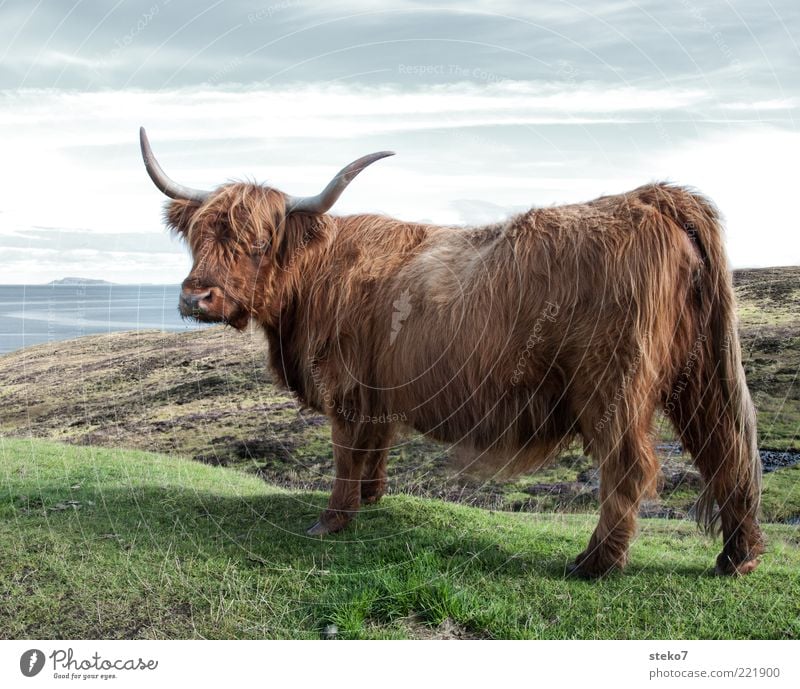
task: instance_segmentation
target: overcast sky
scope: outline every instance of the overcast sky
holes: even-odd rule
[[[797,212],[800,150],[800,4],[795,0],[632,2],[605,0],[581,4],[553,1],[437,2],[306,2],[291,0],[104,0],[0,0],[0,128],[3,150],[0,183],[0,283],[43,282],[67,275],[127,282],[180,283],[190,263],[183,247],[168,236],[161,224],[162,197],[145,175],[138,148],[137,126],[146,125],[156,154],[169,174],[186,185],[210,188],[231,179],[255,179],[293,194],[316,193],[344,163],[374,150],[393,149],[399,155],[376,163],[352,184],[335,208],[339,212],[378,211],[409,219],[471,224],[496,220],[532,206],[579,201],[661,179],[692,185],[713,198],[727,217],[729,254],[735,267],[800,264]]]

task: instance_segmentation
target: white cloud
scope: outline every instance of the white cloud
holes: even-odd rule
[[[742,102],[737,102],[729,103],[727,107],[732,110],[749,111],[775,111],[796,109],[800,103],[800,98],[780,98]]]
[[[37,61],[41,64],[48,66],[54,66],[81,67],[93,70],[99,69],[104,65],[103,61],[97,58],[88,58],[70,54],[55,50],[49,50],[40,55]]]
[[[191,262],[184,253],[177,251],[173,254],[163,253],[149,253],[79,250],[62,251],[40,246],[32,246],[23,250],[0,248],[3,257],[2,282],[8,284],[38,284],[62,277],[80,277],[92,279],[103,279],[120,283],[178,284],[188,271]]]
[[[722,134],[662,154],[653,166],[653,174],[693,185],[713,200],[722,212],[726,220],[728,253],[733,265],[740,267],[759,267],[773,265],[800,265],[800,223],[795,209],[798,192],[797,161],[800,157],[800,133],[788,132],[770,128],[757,128],[734,133]]]
[[[583,123],[649,118],[653,111],[681,111],[708,100],[704,92],[694,89],[654,89],[585,84],[565,91],[562,84],[504,81],[497,83],[424,84],[412,91],[387,86],[371,88],[330,84],[307,84],[277,89],[266,86],[234,90],[199,88],[162,92],[123,91],[73,92],[26,90],[1,94],[0,126],[39,131],[47,140],[65,143],[63,127],[68,127],[69,142],[96,145],[127,141],[130,126],[144,119],[165,124],[163,134],[189,140],[207,139],[211,137],[262,137],[269,132],[279,132],[280,137],[306,137],[319,130],[322,136],[353,137],[400,130],[451,127],[510,122],[523,123],[558,123],[571,118]]]
[[[312,84],[275,88],[78,92],[27,90],[0,93],[0,130],[14,134],[4,140],[4,165],[0,167],[0,248],[4,282],[43,281],[74,273],[120,281],[177,282],[183,278],[187,259],[177,242],[173,254],[151,251],[152,261],[132,252],[111,254],[114,234],[162,233],[161,208],[164,201],[144,173],[138,149],[137,128],[146,124],[155,150],[168,173],[188,185],[210,188],[231,178],[253,177],[295,194],[315,193],[341,165],[371,150],[394,148],[400,155],[377,164],[352,185],[337,206],[338,212],[381,211],[405,218],[450,223],[483,222],[532,205],[585,200],[602,193],[620,192],[652,179],[665,178],[699,187],[716,201],[728,217],[730,252],[735,265],[785,264],[799,261],[794,231],[792,165],[800,152],[795,133],[761,127],[733,128],[726,115],[737,111],[696,89],[611,88],[590,82],[573,85],[509,81],[497,83],[428,84],[411,91],[394,88]],[[98,257],[80,257],[72,244],[54,256],[41,253],[46,247],[33,247],[35,261],[10,252],[2,237],[36,227],[79,228],[97,235]],[[689,119],[682,138],[672,138],[671,122]],[[651,133],[643,145],[628,138],[634,128]],[[720,121],[711,137],[699,124]]]

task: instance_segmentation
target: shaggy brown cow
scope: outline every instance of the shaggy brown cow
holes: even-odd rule
[[[760,462],[756,447],[754,411],[745,381],[736,327],[734,298],[717,211],[707,199],[685,188],[659,183],[580,204],[530,210],[493,225],[466,229],[405,222],[377,215],[337,217],[326,214],[344,188],[365,166],[390,153],[372,154],[346,167],[317,197],[296,199],[270,187],[236,182],[205,193],[171,182],[156,163],[143,130],[140,139],[147,169],[156,186],[173,200],[166,206],[166,223],[188,242],[195,264],[182,286],[181,312],[205,322],[225,322],[241,330],[253,319],[266,333],[272,372],[307,405],[328,415],[332,425],[336,476],[328,507],[308,533],[318,535],[342,530],[363,503],[375,503],[385,490],[387,451],[398,428],[406,426],[470,453],[472,465],[510,474],[535,469],[551,459],[577,435],[601,469],[601,519],[588,545],[570,568],[576,575],[597,576],[625,564],[641,499],[655,488],[659,467],[653,448],[651,425],[657,408],[664,408],[707,483],[698,505],[698,520],[709,530],[721,529],[725,543],[716,563],[718,573],[746,573],[756,568],[763,545],[757,517],[760,499]]]

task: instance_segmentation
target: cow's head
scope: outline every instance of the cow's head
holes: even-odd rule
[[[384,151],[362,157],[342,169],[318,195],[310,197],[294,197],[258,184],[236,183],[224,185],[213,191],[196,190],[176,183],[165,174],[153,155],[145,130],[140,128],[140,142],[146,169],[156,187],[173,200],[166,205],[165,214],[166,223],[188,243],[194,262],[191,272],[183,282],[179,308],[182,315],[205,322],[225,322],[240,330],[264,307],[263,299],[269,298],[268,287],[276,270],[285,269],[313,238],[314,232],[326,222],[325,215],[355,176],[370,164],[394,153]]]

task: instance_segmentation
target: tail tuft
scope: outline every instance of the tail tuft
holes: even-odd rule
[[[721,502],[734,495],[746,504],[746,510],[754,519],[760,507],[762,469],[757,444],[755,409],[746,383],[737,326],[736,303],[731,274],[724,248],[719,213],[713,204],[701,195],[684,189],[668,188],[668,203],[660,202],[661,210],[682,227],[697,248],[703,262],[696,280],[697,338],[702,341],[703,357],[702,370],[698,372],[698,388],[691,394],[691,416],[696,420],[688,425],[695,427],[688,431],[690,450],[703,471],[706,485],[696,504],[696,518],[703,531],[716,534],[720,529]],[[713,473],[708,469],[713,462]]]

